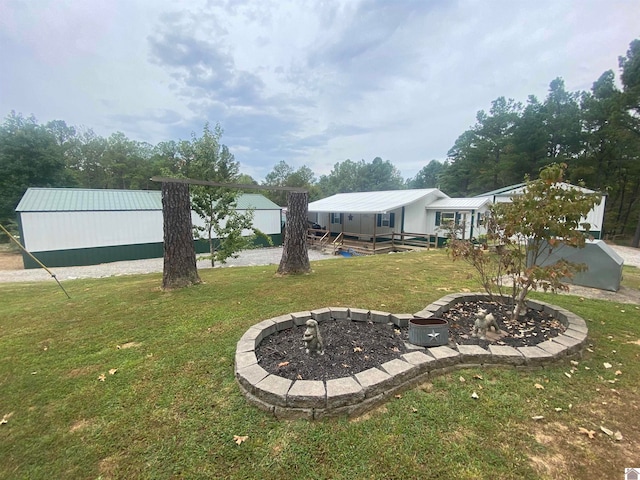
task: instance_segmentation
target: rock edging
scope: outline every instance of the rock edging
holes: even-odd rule
[[[431,376],[446,373],[456,369],[477,367],[510,366],[517,368],[536,368],[569,356],[578,355],[586,344],[588,331],[586,323],[581,317],[565,309],[542,301],[528,300],[527,307],[550,313],[566,327],[566,331],[560,335],[535,346],[519,347],[492,345],[485,349],[477,345],[454,345],[433,347],[406,353],[399,358],[350,376],[325,381],[307,380],[291,380],[269,373],[258,364],[255,350],[264,338],[276,332],[304,324],[310,318],[321,323],[330,319],[392,323],[399,327],[407,326],[412,314],[397,314],[356,308],[332,307],[287,314],[265,320],[249,328],[237,343],[235,361],[235,376],[241,391],[250,403],[281,418],[292,419],[298,418],[317,419],[344,415],[357,416],[384,402],[399,392],[423,383]],[[414,315],[425,318],[441,315],[459,302],[489,300],[488,295],[480,293],[463,293],[446,295]]]

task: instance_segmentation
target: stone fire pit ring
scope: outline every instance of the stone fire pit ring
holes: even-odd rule
[[[292,419],[319,419],[338,416],[358,416],[390,399],[399,392],[423,383],[431,376],[446,373],[456,369],[501,366],[507,365],[517,368],[535,368],[575,355],[579,355],[586,344],[588,329],[584,320],[570,311],[542,301],[528,300],[526,307],[550,313],[567,328],[561,335],[533,346],[515,348],[501,345],[489,345],[487,349],[474,345],[449,344],[412,351],[381,365],[350,376],[325,381],[309,380],[291,380],[269,373],[258,364],[255,350],[264,338],[279,331],[305,324],[308,319],[315,319],[319,324],[330,319],[392,323],[399,327],[407,327],[410,319],[438,317],[457,303],[473,301],[488,301],[489,297],[482,293],[462,293],[446,295],[415,314],[398,314],[355,308],[331,307],[283,315],[265,320],[249,328],[237,343],[235,359],[235,376],[241,391],[250,403],[274,414],[277,418]]]

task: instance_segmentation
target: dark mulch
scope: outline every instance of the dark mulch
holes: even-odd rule
[[[302,339],[305,326],[294,327],[266,337],[256,349],[257,362],[268,372],[293,380],[326,380],[348,376],[380,365],[410,351],[405,344],[408,340],[408,328],[399,328],[393,325],[345,320],[330,320],[319,325],[325,346],[325,355],[307,354]],[[525,317],[516,323],[509,320],[509,308],[503,305],[487,302],[468,302],[458,304],[443,316],[449,323],[449,343],[474,344],[484,347],[491,343],[516,347],[535,345],[564,331],[564,325],[546,313],[532,310],[527,311]],[[477,309],[484,308],[493,314],[502,330],[506,334],[492,340],[482,340],[471,335]]]

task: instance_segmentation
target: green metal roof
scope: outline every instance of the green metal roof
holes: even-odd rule
[[[55,188],[29,188],[24,195],[16,208],[17,212],[71,211],[117,211],[140,210],[162,210],[161,192],[152,190],[119,190],[97,189]],[[280,210],[279,206],[260,194],[241,194],[238,199],[238,209],[242,210],[253,207],[257,210]]]
[[[522,187],[526,185],[526,183],[521,183],[513,185],[507,186],[481,194],[475,195],[475,197],[483,197],[498,196],[506,194],[512,191]]]

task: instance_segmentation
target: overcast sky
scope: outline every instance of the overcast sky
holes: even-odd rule
[[[603,72],[612,68],[618,74],[618,56],[625,54],[632,39],[640,37],[640,0],[482,0],[273,1],[79,0],[0,0],[0,115],[4,118],[11,110],[36,117],[41,123],[60,118],[70,125],[88,127],[104,137],[119,130],[132,139],[152,143],[189,138],[192,131],[200,136],[205,121],[223,125],[223,140],[241,164],[241,171],[261,180],[282,159],[295,168],[307,165],[318,175],[329,173],[335,163],[346,159],[372,161],[377,155],[397,166],[409,178],[432,159],[443,160],[459,135],[474,124],[477,110],[490,108],[490,102],[501,95],[525,102],[530,93],[543,100],[552,79],[562,76],[569,91],[588,90]]]

